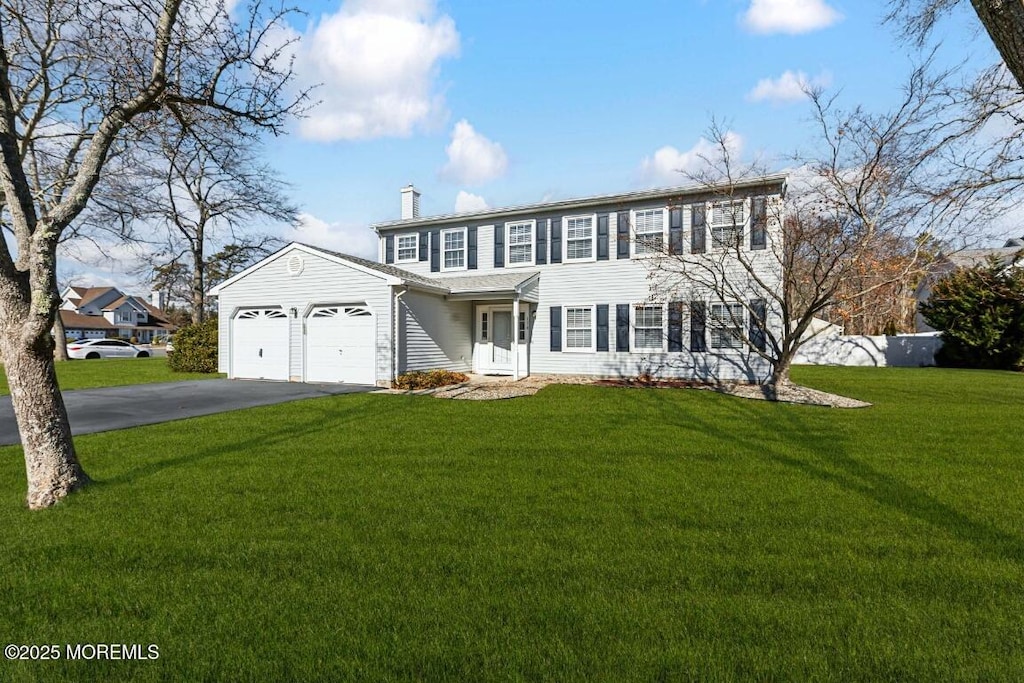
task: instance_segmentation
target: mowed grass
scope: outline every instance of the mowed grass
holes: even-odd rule
[[[169,369],[166,358],[161,357],[139,358],[79,360],[56,363],[58,382],[62,390],[68,390],[139,384],[167,382],[196,379],[223,378],[224,374],[175,373]],[[5,369],[0,363],[0,395],[9,395],[9,390]]]
[[[807,368],[794,373],[800,382],[874,402],[872,409],[840,410],[749,401],[702,391],[553,386],[530,398],[486,403],[384,395],[338,396],[78,438],[79,453],[97,483],[49,512],[29,513],[22,506],[25,483],[20,448],[0,449],[0,631],[5,642],[32,644],[133,643],[159,646],[158,661],[0,662],[0,679],[18,681],[668,680],[814,680],[887,681],[1020,680],[1024,671],[1024,451],[1020,434],[1024,376],[1010,373],[906,369]]]

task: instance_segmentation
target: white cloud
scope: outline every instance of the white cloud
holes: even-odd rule
[[[750,8],[742,15],[742,22],[748,30],[755,33],[764,34],[776,33],[799,34],[826,28],[840,21],[844,16],[822,0],[751,0]]]
[[[455,213],[464,213],[487,210],[489,206],[485,199],[481,196],[464,191],[460,191],[456,197],[455,208]]]
[[[463,119],[456,124],[452,133],[452,141],[446,148],[448,162],[442,170],[441,175],[450,180],[467,185],[478,185],[502,176],[506,171],[508,163],[506,154],[501,145],[476,132],[467,120]]]
[[[288,241],[298,241],[333,251],[374,260],[378,258],[378,240],[376,234],[364,225],[329,223],[311,214],[300,213],[296,225],[285,230],[282,238]]]
[[[346,0],[336,13],[322,16],[306,33],[296,49],[295,68],[300,85],[320,84],[313,96],[320,102],[299,125],[300,134],[305,138],[324,141],[410,135],[416,127],[441,120],[445,113],[444,98],[436,89],[439,61],[458,55],[459,37],[452,17],[437,14],[433,0]]]
[[[687,176],[697,174],[710,169],[715,163],[720,161],[722,152],[718,145],[701,137],[693,147],[685,151],[680,151],[672,146],[661,147],[651,156],[645,158],[641,163],[641,174],[645,182],[657,184],[685,184],[688,180]],[[734,163],[742,153],[743,139],[739,134],[730,131],[725,133],[725,145]]]
[[[787,70],[776,79],[766,78],[759,80],[755,87],[747,94],[747,100],[754,102],[766,101],[775,104],[779,104],[799,101],[806,98],[806,91],[810,89],[827,87],[831,82],[831,75],[823,73],[813,79],[809,78],[804,72]]]

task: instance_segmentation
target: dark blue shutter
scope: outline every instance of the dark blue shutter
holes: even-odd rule
[[[395,250],[394,235],[387,235],[385,238],[385,263],[389,264],[393,264],[395,260]]]
[[[419,234],[418,243],[419,251],[418,256],[418,260],[422,262],[429,260],[429,232],[425,231],[421,231]]]
[[[616,307],[616,351],[623,352],[627,352],[630,350],[629,337],[629,304],[618,304]]]
[[[630,252],[629,227],[629,211],[619,211],[617,219],[617,259],[625,259],[629,258]]]
[[[467,265],[468,269],[477,269],[478,265],[477,250],[477,226],[470,226],[467,230],[467,244],[468,250]]]
[[[752,201],[752,212],[750,242],[750,249],[755,250],[762,250],[767,248],[767,209],[765,197],[755,197]]]
[[[705,250],[706,232],[706,208],[704,203],[691,205],[691,253],[703,253]]]
[[[766,333],[765,329],[766,311],[766,301],[763,299],[754,299],[750,301],[750,314],[749,335],[750,343],[757,349],[764,352],[766,348]]]
[[[601,352],[607,352],[609,349],[609,306],[606,304],[597,305],[597,324],[596,351]]]
[[[679,254],[683,253],[682,207],[675,207],[670,209],[669,213],[670,217],[669,226],[669,254]]]
[[[562,262],[562,255],[561,222],[561,218],[551,218],[551,233],[550,245],[551,253],[549,262],[553,264]]]
[[[536,237],[535,264],[540,265],[546,264],[547,260],[547,219],[536,220]]]
[[[561,318],[561,306],[554,306],[550,308],[550,347],[552,352],[557,352],[561,351],[561,339],[562,335]]]
[[[504,265],[504,235],[505,229],[504,224],[496,224],[494,227],[494,268],[502,268]]]
[[[430,268],[431,272],[438,272],[440,269],[440,264],[441,238],[440,230],[433,230],[430,234]]]
[[[599,214],[597,218],[597,260],[609,260],[609,216],[606,214]]]
[[[705,352],[707,348],[705,333],[706,319],[706,306],[705,302],[693,301],[690,304],[690,352]]]
[[[683,306],[683,302],[674,301],[668,303],[668,352],[683,352],[683,347],[682,332]]]

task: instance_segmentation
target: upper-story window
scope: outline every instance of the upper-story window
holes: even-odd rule
[[[442,270],[456,270],[465,269],[467,261],[466,256],[467,249],[466,228],[455,228],[441,231],[442,249]]]
[[[595,215],[586,215],[584,216],[572,216],[564,218],[565,252],[565,261],[594,260],[594,246],[595,240],[594,235]]]
[[[415,233],[407,235],[398,235],[396,238],[396,262],[413,262],[418,260],[419,242],[419,235]]]
[[[711,206],[711,227],[712,243],[715,248],[728,247],[736,247],[742,244],[746,214],[746,204],[744,200],[715,202]]]
[[[115,316],[116,322],[121,323],[130,323],[134,322],[133,311],[130,310],[126,311],[118,311]]]
[[[507,251],[506,262],[508,266],[529,265],[534,264],[535,244],[534,240],[535,228],[535,221],[530,220],[510,223],[506,224],[507,234],[506,247]]]
[[[665,234],[667,223],[667,209],[647,209],[632,211],[633,231],[633,255],[654,254],[662,252],[665,242]]]

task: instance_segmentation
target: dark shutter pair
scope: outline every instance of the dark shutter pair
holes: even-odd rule
[[[767,203],[765,197],[755,197],[752,201],[752,214],[751,223],[750,246],[750,250],[762,250],[767,248]]]
[[[596,305],[596,351],[605,352],[609,350],[609,305],[605,304]],[[559,353],[562,349],[562,306],[552,306],[550,310],[550,351]],[[628,347],[628,317],[627,320],[627,333],[626,342]]]

